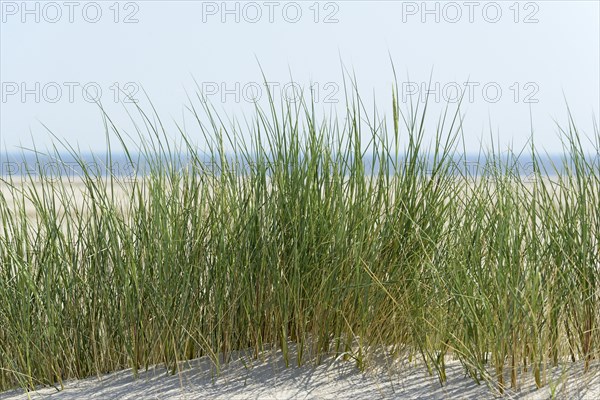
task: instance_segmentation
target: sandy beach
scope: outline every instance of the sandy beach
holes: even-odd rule
[[[452,360],[447,363],[447,383],[442,387],[435,375],[429,375],[426,368],[419,362],[403,362],[385,366],[385,361],[364,373],[360,372],[352,362],[330,357],[317,367],[308,363],[301,367],[291,366],[286,368],[280,352],[264,354],[259,360],[253,362],[250,357],[240,352],[234,354],[230,363],[223,366],[219,376],[208,357],[181,363],[178,372],[170,374],[162,366],[155,366],[140,372],[138,378],[134,378],[131,369],[83,380],[65,382],[64,388],[45,388],[28,394],[31,399],[62,399],[66,400],[85,399],[214,399],[240,400],[245,399],[397,399],[488,399],[501,398],[496,389],[483,382],[479,385],[464,374],[464,370],[458,361]],[[550,398],[592,400],[600,398],[600,363],[595,363],[587,374],[582,374],[583,368],[580,362],[566,366],[554,368],[548,374],[548,385],[537,390],[531,373],[520,379],[518,390],[508,389],[503,398],[538,400]],[[0,399],[7,400],[28,399],[22,391],[16,390],[0,394]]]

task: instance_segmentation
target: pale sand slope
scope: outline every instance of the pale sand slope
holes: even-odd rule
[[[496,391],[485,384],[478,385],[465,375],[458,361],[450,361],[447,366],[448,383],[442,388],[435,376],[430,376],[422,365],[404,363],[394,367],[396,372],[391,372],[389,367],[383,367],[374,372],[361,373],[352,362],[329,359],[317,367],[313,365],[285,368],[281,354],[267,355],[264,361],[257,361],[250,367],[250,358],[238,358],[222,369],[221,374],[216,378],[210,360],[204,358],[181,364],[181,371],[171,376],[161,367],[155,367],[140,373],[138,380],[133,378],[131,370],[126,370],[96,378],[67,382],[62,392],[50,387],[30,394],[32,399],[223,399],[231,400],[248,399],[470,399],[491,399],[500,397]],[[507,391],[504,398],[513,399],[550,399],[553,389],[557,399],[600,399],[600,363],[595,363],[587,374],[582,375],[582,364],[577,364],[555,369],[548,376],[549,385],[537,391],[530,373],[519,381],[520,389]],[[12,391],[0,394],[0,399],[12,400],[29,398],[21,391]]]

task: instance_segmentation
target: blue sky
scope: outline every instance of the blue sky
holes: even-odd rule
[[[121,90],[131,94],[146,108],[144,89],[166,121],[185,122],[191,136],[201,140],[184,109],[187,92],[196,90],[194,78],[217,109],[235,116],[250,115],[263,81],[257,59],[276,94],[295,92],[295,88],[312,86],[319,93],[318,110],[343,110],[343,85],[341,63],[356,76],[361,92],[370,105],[374,100],[381,114],[391,114],[392,57],[404,100],[422,93],[432,71],[431,118],[433,123],[446,104],[468,80],[467,97],[462,109],[466,114],[465,135],[470,151],[489,139],[490,126],[502,145],[522,146],[529,136],[531,112],[536,142],[552,153],[561,149],[554,121],[563,122],[566,117],[565,98],[582,130],[592,133],[593,117],[598,117],[600,106],[600,10],[598,1],[474,2],[337,1],[279,2],[194,2],[190,1],[26,2],[2,1],[0,56],[2,91],[0,127],[0,150],[10,152],[22,145],[50,146],[52,138],[40,123],[46,124],[57,136],[87,151],[105,149],[104,129],[94,98],[99,98],[115,121],[126,130],[131,127],[121,101],[125,99]]]

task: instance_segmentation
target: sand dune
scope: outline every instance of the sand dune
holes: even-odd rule
[[[140,373],[138,379],[134,378],[131,369],[83,380],[66,382],[62,391],[58,388],[46,388],[29,394],[31,399],[209,399],[239,400],[244,399],[457,399],[491,399],[500,397],[496,389],[483,383],[479,385],[464,374],[463,369],[458,361],[449,361],[447,365],[447,383],[442,387],[435,376],[428,375],[426,367],[418,363],[398,363],[392,366],[382,364],[365,373],[360,372],[352,362],[330,358],[318,366],[307,364],[301,367],[285,366],[280,352],[265,354],[261,360],[252,362],[249,356],[236,353],[229,364],[225,365],[218,376],[212,363],[207,357],[180,364],[180,370],[174,374],[168,374],[164,367],[156,366]],[[519,382],[519,390],[508,389],[503,398],[536,399],[563,399],[600,399],[600,363],[596,363],[587,374],[582,374],[583,366],[578,364],[555,368],[548,375],[548,384],[537,391],[531,374],[522,374],[528,378]],[[13,400],[29,398],[23,391],[12,391],[0,394],[0,399]]]

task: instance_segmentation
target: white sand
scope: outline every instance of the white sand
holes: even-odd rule
[[[495,390],[484,383],[479,385],[465,375],[458,361],[450,361],[447,366],[448,383],[442,388],[435,376],[430,376],[425,368],[417,363],[396,365],[396,372],[391,372],[390,368],[382,367],[373,372],[361,373],[352,362],[330,359],[318,366],[310,365],[285,368],[281,354],[268,354],[264,361],[255,361],[251,367],[249,358],[237,358],[221,371],[217,377],[210,361],[204,358],[181,364],[181,371],[173,375],[167,374],[164,367],[155,367],[140,373],[138,379],[133,378],[131,370],[126,370],[96,378],[66,382],[63,391],[52,388],[46,388],[28,394],[34,399],[223,399],[231,400],[248,399],[470,399],[489,399],[501,397]],[[537,391],[530,373],[519,379],[519,390],[507,390],[504,398],[535,399],[550,399],[554,390],[557,399],[586,399],[595,400],[600,398],[600,363],[595,363],[587,374],[582,375],[582,364],[571,364],[567,367],[554,369],[548,376],[548,385]],[[12,400],[29,398],[23,391],[11,391],[0,394],[0,399]]]

